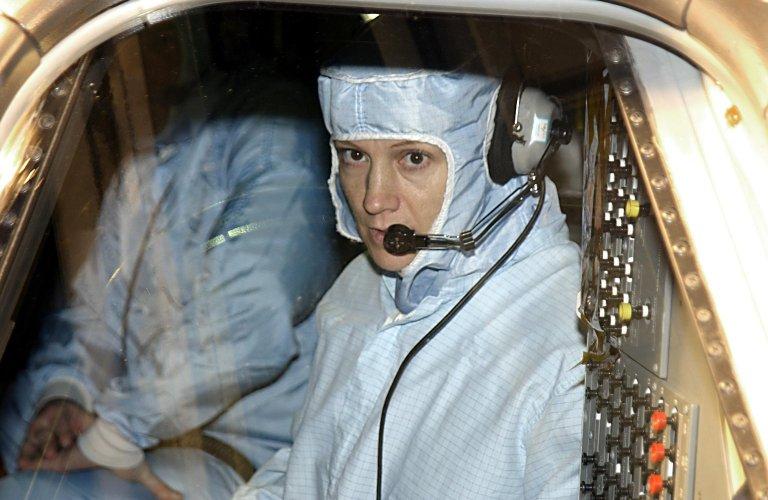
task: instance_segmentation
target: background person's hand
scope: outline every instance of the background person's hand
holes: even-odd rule
[[[35,467],[40,460],[56,458],[60,453],[71,449],[75,444],[77,437],[90,427],[95,420],[95,415],[87,411],[75,402],[65,399],[57,399],[49,402],[39,411],[30,424],[24,441],[21,447],[18,465],[22,469],[30,469]]]

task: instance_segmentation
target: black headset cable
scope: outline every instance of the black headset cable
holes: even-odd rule
[[[401,363],[391,383],[383,403],[379,425],[377,456],[376,489],[376,500],[381,500],[382,496],[383,454],[384,434],[387,412],[391,399],[400,380],[406,368],[412,360],[454,317],[464,306],[485,284],[500,267],[514,254],[527,237],[533,228],[542,210],[545,197],[545,184],[543,175],[538,167],[534,170],[539,193],[539,199],[535,209],[530,219],[515,241],[508,249],[478,281],[424,337],[410,350]]]

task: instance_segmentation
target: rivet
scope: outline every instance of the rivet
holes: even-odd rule
[[[67,95],[70,91],[70,87],[68,82],[62,82],[53,87],[52,94],[56,97],[63,97]]]
[[[748,418],[742,413],[736,413],[731,417],[731,421],[736,428],[742,429],[748,426],[749,422]]]
[[[732,395],[736,392],[736,388],[734,383],[729,380],[723,380],[718,383],[718,388],[724,393],[728,395]]]
[[[658,190],[662,190],[666,187],[668,182],[666,178],[662,176],[656,176],[651,179],[651,184],[654,189],[658,191]]]
[[[25,182],[27,183],[31,183],[37,177],[38,169],[36,168],[31,168],[27,170],[27,172]]]
[[[1,224],[6,227],[13,227],[14,225],[17,221],[18,217],[15,213],[11,212],[9,212],[4,215],[0,221],[0,225]]]
[[[672,248],[675,254],[679,256],[683,256],[687,254],[689,249],[689,246],[686,240],[680,240],[673,244]]]
[[[675,221],[677,216],[676,211],[672,209],[666,209],[662,211],[662,218],[667,224],[671,223]]]
[[[622,95],[630,95],[633,91],[633,86],[631,81],[629,80],[624,80],[619,83],[618,87],[619,91]]]
[[[718,342],[712,342],[707,346],[707,351],[710,356],[716,357],[720,356],[723,352],[723,346]]]
[[[701,285],[701,281],[698,274],[692,272],[685,275],[684,279],[684,283],[687,288],[693,290],[697,289]]]
[[[743,455],[744,462],[749,466],[752,467],[759,465],[761,461],[758,453],[752,452],[748,452]]]
[[[26,158],[33,162],[39,162],[43,155],[43,149],[36,145],[35,146],[31,146],[27,149],[25,154]]]
[[[655,156],[655,149],[652,143],[646,142],[640,146],[640,152],[644,157],[649,158]]]
[[[642,113],[638,112],[639,111],[635,111],[631,113],[629,117],[630,121],[633,125],[637,126],[641,125],[644,121],[644,117],[643,117]]]
[[[733,127],[740,123],[742,118],[740,111],[737,106],[734,105],[726,110],[725,116],[728,123],[731,127]]]
[[[607,57],[609,61],[615,64],[620,62],[622,59],[622,51],[618,48],[614,48],[607,52]]]
[[[696,310],[696,317],[699,322],[705,323],[711,320],[712,314],[710,310],[705,308],[700,308]]]
[[[38,126],[43,129],[49,129],[53,127],[56,122],[55,118],[52,114],[48,113],[43,113],[38,120]]]

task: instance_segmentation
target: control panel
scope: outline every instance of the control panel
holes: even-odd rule
[[[616,100],[607,92],[604,115],[599,121],[598,147],[585,177],[592,184],[584,190],[584,247],[582,294],[582,317],[588,325],[588,350],[583,360],[586,367],[585,408],[580,492],[583,499],[661,498],[666,500],[692,498],[699,407],[675,391],[666,381],[670,359],[672,277],[665,252],[632,148]]]
[[[655,379],[652,374],[627,357],[618,356],[589,369],[586,384],[586,402],[585,439],[582,457],[582,475],[581,492],[589,498],[692,498],[687,492],[693,492],[693,472],[695,468],[695,448],[697,429],[698,408]]]

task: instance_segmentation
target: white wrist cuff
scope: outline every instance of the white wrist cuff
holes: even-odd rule
[[[36,405],[36,410],[38,411],[49,402],[59,399],[65,399],[70,400],[78,404],[87,411],[92,412],[92,399],[84,384],[73,378],[66,378],[56,379],[48,383],[44,389]]]
[[[77,439],[77,445],[87,458],[101,466],[109,468],[129,469],[138,466],[144,459],[144,451],[125,437],[116,426],[98,417],[91,427]]]

